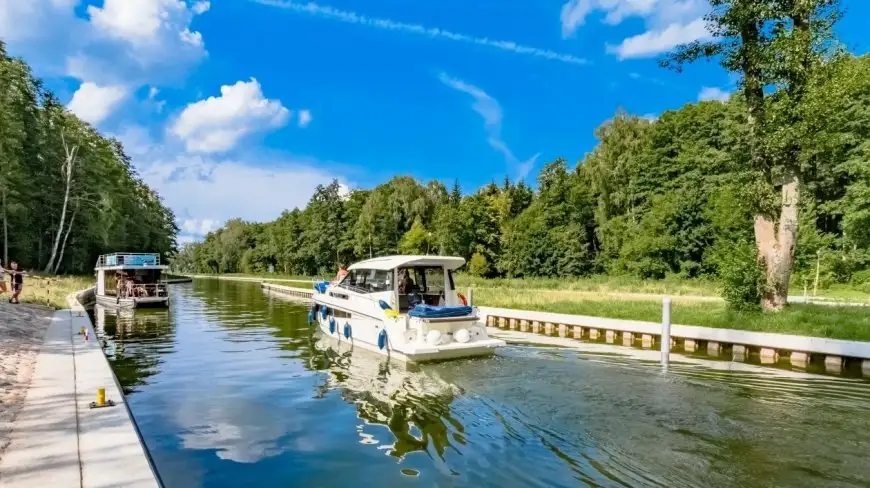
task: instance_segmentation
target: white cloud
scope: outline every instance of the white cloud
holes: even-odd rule
[[[252,221],[266,221],[275,219],[286,209],[303,208],[318,184],[328,184],[334,177],[328,172],[314,167],[311,162],[290,159],[270,161],[269,166],[252,166],[245,161],[249,158],[219,159],[209,157],[180,155],[172,159],[161,159],[152,163],[136,164],[144,180],[162,196],[166,204],[172,208],[179,219],[183,235],[200,237],[215,229],[231,218],[237,217]],[[257,162],[261,165],[262,159],[257,157]]]
[[[65,23],[70,22],[74,16],[73,8],[78,4],[79,0],[0,0],[0,37],[5,42],[13,43],[19,41],[31,41],[44,35],[44,28],[55,28],[59,20]]]
[[[190,42],[198,37],[198,41],[192,43],[201,47],[201,36],[189,30],[190,20],[199,8],[188,6],[183,0],[104,0],[103,7],[89,6],[87,11],[95,28],[108,35],[137,46],[159,44],[167,37],[175,37]]]
[[[724,102],[728,101],[730,97],[730,93],[719,88],[715,87],[703,87],[699,93],[698,98],[699,101],[717,101]]]
[[[711,8],[708,0],[569,0],[563,5],[560,17],[563,38],[571,37],[592,12],[601,12],[604,16],[602,20],[605,24],[616,25],[631,17],[641,17],[644,21],[646,32],[625,39],[616,46],[608,46],[608,52],[616,54],[622,59],[652,56],[669,50],[683,43],[709,38],[703,17]]]
[[[291,1],[271,0],[251,0],[256,3],[344,23],[361,25],[373,28],[442,40],[478,45],[518,54],[553,60],[571,64],[586,64],[588,60],[575,56],[519,44],[513,41],[499,40],[459,33],[435,27],[430,27],[383,18],[369,17],[350,11],[337,9],[329,6],[320,5],[314,2],[299,3]]]
[[[208,11],[211,6],[209,1],[198,1],[192,5],[192,10],[195,15],[201,15]]]
[[[80,88],[75,92],[68,106],[69,110],[85,121],[95,125],[100,123],[110,116],[112,112],[128,95],[128,90],[126,87],[117,85],[113,86],[100,86],[90,82],[86,82],[81,84]]]
[[[120,84],[136,87],[157,81],[175,81],[190,67],[206,55],[202,35],[191,28],[194,16],[205,7],[191,6],[181,0],[103,0],[99,2],[84,2],[80,0],[0,0],[0,35],[9,45],[10,50],[24,57],[44,76],[69,76],[103,85]],[[98,3],[82,9],[85,17],[77,17],[75,8],[88,3]]]
[[[706,27],[706,22],[702,17],[687,24],[674,23],[661,30],[653,30],[625,39],[619,46],[608,46],[608,52],[617,54],[620,59],[639,58],[654,56],[670,50],[679,45],[710,37]]]
[[[538,153],[526,161],[519,161],[502,138],[501,134],[503,115],[502,109],[498,101],[479,88],[441,72],[439,78],[444,84],[458,91],[471,95],[474,100],[472,107],[483,119],[489,145],[503,154],[507,163],[517,174],[517,178],[525,178],[533,167],[539,155]]]
[[[173,134],[184,141],[188,151],[207,153],[222,152],[232,149],[243,138],[255,132],[274,129],[284,126],[290,117],[290,111],[277,100],[265,99],[259,82],[252,77],[248,82],[240,81],[232,85],[225,85],[220,88],[221,95],[192,103],[185,108],[170,129]]]
[[[306,128],[311,122],[313,118],[309,109],[303,109],[298,112],[298,124],[300,128]]]

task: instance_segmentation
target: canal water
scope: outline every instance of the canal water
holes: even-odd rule
[[[94,318],[110,344],[107,351],[154,463],[167,487],[312,487],[433,486],[504,487],[633,486],[692,487],[772,486],[791,487],[870,486],[870,383],[860,380],[807,375],[764,369],[731,372],[714,363],[675,361],[666,373],[654,362],[621,356],[619,348],[587,350],[523,345],[505,347],[493,359],[453,361],[410,368],[385,362],[382,357],[318,338],[308,325],[305,304],[264,295],[256,284],[203,280],[171,288],[171,310],[117,315],[98,308]]]

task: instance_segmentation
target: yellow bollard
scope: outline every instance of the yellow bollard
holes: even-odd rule
[[[102,388],[102,387],[97,389],[97,395],[96,404],[99,408],[105,405],[105,388]]]

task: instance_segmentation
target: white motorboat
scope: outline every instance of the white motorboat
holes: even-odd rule
[[[316,282],[310,319],[316,322],[323,333],[352,344],[400,360],[417,362],[490,355],[498,348],[505,345],[504,341],[488,337],[485,325],[479,323],[477,310],[467,305],[466,298],[455,290],[453,272],[466,263],[462,257],[418,256],[389,256],[370,259],[354,264],[348,268],[348,274],[338,283]]]
[[[169,267],[160,264],[160,255],[155,253],[116,253],[99,256],[95,269],[97,280],[95,294],[97,303],[111,308],[168,307],[168,296],[166,284],[162,279],[162,272]]]

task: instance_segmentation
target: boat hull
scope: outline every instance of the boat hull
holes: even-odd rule
[[[167,308],[169,301],[168,297],[148,297],[118,298],[114,296],[106,295],[97,295],[96,298],[97,303],[108,308],[117,308],[121,309],[132,308]]]
[[[400,361],[417,363],[455,359],[492,356],[497,348],[505,345],[504,341],[485,337],[466,343],[452,342],[448,344],[434,346],[416,341],[404,342],[403,335],[410,330],[403,324],[404,317],[394,320],[380,320],[369,316],[335,317],[331,314],[324,318],[318,311],[315,317],[316,324],[322,334],[353,347],[358,347]],[[378,336],[382,330],[386,330],[388,339],[382,348],[378,343]],[[336,320],[334,330],[330,331],[330,319]],[[315,303],[322,307],[331,305],[322,303],[315,299]],[[350,327],[349,334],[345,336],[345,324]],[[485,328],[478,327],[484,335]]]

